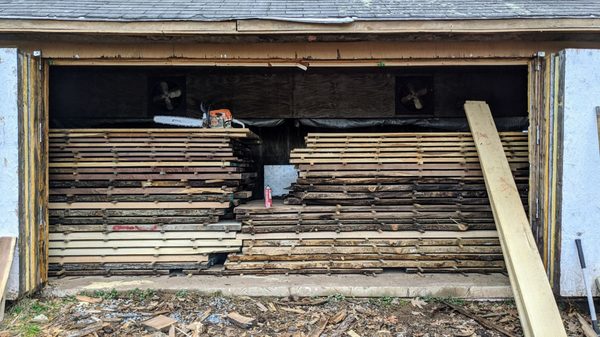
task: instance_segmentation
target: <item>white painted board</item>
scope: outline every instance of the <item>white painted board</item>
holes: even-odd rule
[[[295,183],[298,177],[298,172],[294,165],[264,165],[264,187],[269,186],[272,190],[272,197],[278,197],[286,195],[289,191],[286,189],[289,187],[294,183]]]
[[[565,296],[585,296],[585,290],[574,240],[581,237],[590,278],[600,277],[600,158],[595,107],[600,106],[600,50],[568,49],[560,52],[561,70],[560,74],[564,82],[558,95],[564,103],[562,112],[563,120],[562,178],[562,188],[560,260],[560,295]],[[593,280],[589,280],[589,285],[594,285]],[[597,290],[593,287],[597,295]]]
[[[11,236],[18,237],[19,233],[19,188],[18,113],[19,109],[18,100],[18,50],[13,48],[0,48],[0,172],[0,190],[2,194],[0,198],[0,236]],[[6,290],[8,299],[15,299],[19,292],[19,276],[18,272],[19,260],[19,254],[15,252],[12,266]]]

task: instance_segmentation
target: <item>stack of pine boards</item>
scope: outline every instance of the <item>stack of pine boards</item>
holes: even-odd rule
[[[256,175],[250,155],[252,145],[258,142],[258,138],[247,129],[52,129],[50,133],[49,193],[50,231],[49,255],[51,275],[68,275],[167,274],[175,270],[189,273],[198,272],[210,266],[214,259],[212,254],[238,251],[242,242],[236,238],[236,231],[240,229],[239,223],[232,220],[232,208],[250,198]]]
[[[274,273],[377,273],[389,268],[412,272],[491,272],[504,271],[504,262],[475,145],[470,133],[364,133],[348,134],[331,133],[327,134],[309,134],[306,138],[307,148],[292,150],[291,161],[299,168],[299,179],[283,203],[277,203],[269,210],[254,202],[235,209],[237,219],[241,221],[243,246],[241,254],[231,254],[225,266],[229,273],[267,274]],[[523,201],[527,200],[528,162],[527,134],[507,132],[500,135]]]

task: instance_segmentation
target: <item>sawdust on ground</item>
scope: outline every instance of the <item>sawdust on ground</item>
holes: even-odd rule
[[[332,337],[336,336],[389,337],[479,336],[484,337],[506,336],[493,328],[485,327],[472,318],[477,317],[503,329],[510,336],[522,336],[516,309],[513,302],[465,302],[459,299],[447,298],[425,298],[403,299],[386,297],[374,299],[347,298],[338,294],[325,298],[269,298],[227,297],[216,294],[210,296],[184,291],[173,293],[137,289],[121,293],[114,291],[97,291],[66,298],[29,298],[12,305],[0,328],[0,337],[11,336],[166,336],[285,336]],[[578,308],[570,303],[561,303],[562,314],[569,336],[582,336],[581,326],[576,315]],[[463,309],[471,318],[459,312],[455,308]],[[153,322],[160,322],[154,328],[150,326]]]

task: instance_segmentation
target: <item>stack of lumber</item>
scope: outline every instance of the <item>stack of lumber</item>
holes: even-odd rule
[[[230,256],[225,266],[229,273],[376,273],[390,268],[411,272],[495,272],[505,270],[495,224],[475,146],[469,133],[395,133],[391,134],[309,134],[306,138],[307,148],[292,150],[291,161],[299,167],[299,179],[283,203],[275,203],[272,208],[266,209],[256,202],[235,208],[236,218],[242,222],[242,253]],[[502,133],[502,141],[522,198],[526,203],[528,174],[527,135],[519,133]]]
[[[433,204],[489,205],[476,147],[470,133],[412,133],[344,134],[309,134],[306,138],[307,148],[292,150],[291,163],[296,164],[300,170],[298,182],[292,186],[292,191],[286,200],[288,204],[376,205]],[[502,133],[503,145],[520,190],[525,198],[529,174],[527,134],[513,132]]]
[[[138,274],[165,274],[175,270],[200,270],[209,266],[212,261],[210,254],[237,251],[241,242],[234,237],[241,224],[231,220],[233,207],[250,198],[256,174],[253,170],[249,146],[259,141],[248,129],[82,129],[50,130],[49,196],[50,228],[49,259],[51,275]]]

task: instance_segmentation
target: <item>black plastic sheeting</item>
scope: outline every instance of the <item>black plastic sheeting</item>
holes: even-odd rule
[[[374,119],[313,119],[305,118],[303,119],[295,119],[294,122],[307,127],[334,129],[351,129],[377,127],[394,127],[409,126],[430,129],[448,131],[469,131],[469,126],[466,118],[416,118],[386,119],[382,118]],[[522,131],[528,128],[529,122],[527,117],[503,117],[494,119],[498,129],[502,131]],[[243,119],[242,122],[247,126],[265,128],[281,126],[287,120],[283,119]]]

